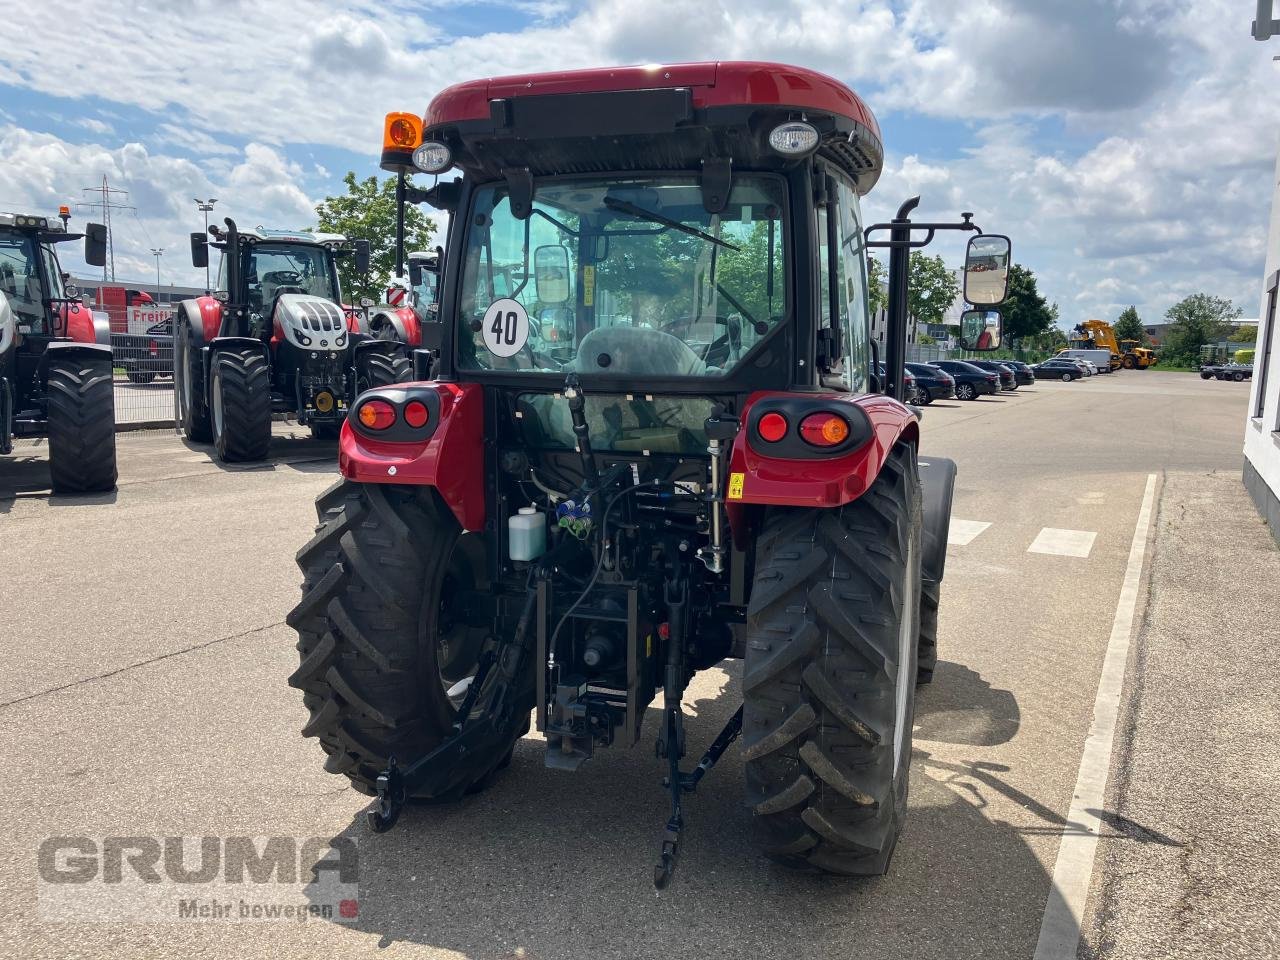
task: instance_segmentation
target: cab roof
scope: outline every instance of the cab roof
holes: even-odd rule
[[[731,148],[737,163],[745,150],[766,163],[778,160],[761,147],[759,129],[787,119],[805,118],[820,128],[822,140],[819,152],[855,176],[863,193],[877,180],[883,164],[881,132],[873,113],[856,93],[836,79],[807,68],[770,62],[717,61],[700,63],[658,64],[515,75],[469,81],[444,88],[431,102],[424,117],[424,138],[449,141],[460,166],[491,174],[536,140],[543,140],[536,150],[545,156],[543,172],[584,170],[610,162],[608,137],[633,137],[623,155],[651,140],[655,145],[636,161],[665,159],[676,165],[698,163],[700,148],[716,153]],[[602,155],[594,164],[585,155],[594,152]],[[695,128],[705,131],[702,137],[686,135]],[[564,141],[560,151],[550,141]]]
[[[238,232],[241,238],[257,242],[270,241],[303,243],[328,246],[347,242],[347,237],[340,234],[273,229],[266,228],[260,225],[252,228],[240,228]]]

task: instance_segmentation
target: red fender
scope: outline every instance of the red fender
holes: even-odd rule
[[[79,304],[63,303],[60,308],[62,324],[68,338],[75,342],[92,344],[97,342],[91,310],[87,307]]]
[[[405,343],[412,348],[421,346],[421,331],[418,316],[411,307],[402,307],[395,311],[397,317],[405,332]]]
[[[219,334],[221,324],[223,304],[215,298],[210,296],[204,296],[196,299],[202,326],[203,342],[208,343],[214,340]]]
[[[423,388],[433,389],[439,394],[440,410],[437,427],[426,442],[396,442],[376,441],[354,431],[349,421],[344,421],[340,434],[338,466],[342,476],[354,482],[430,486],[435,487],[464,530],[474,532],[482,530],[486,519],[484,466],[483,391],[479,384],[420,382],[395,385],[404,389]]]
[[[739,415],[744,426],[735,439],[730,459],[726,512],[737,549],[747,549],[753,512],[751,504],[834,508],[860,498],[872,485],[895,445],[903,439],[918,444],[919,424],[914,413],[902,403],[881,394],[851,395],[820,395],[763,391],[751,394]],[[810,459],[776,458],[761,453],[751,445],[745,428],[752,405],[763,398],[777,396],[804,397],[828,407],[857,406],[871,424],[871,435],[865,443],[842,455]]]

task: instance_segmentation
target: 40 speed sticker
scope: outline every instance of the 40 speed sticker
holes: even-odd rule
[[[529,324],[527,312],[521,303],[512,298],[504,298],[495,301],[488,307],[482,321],[481,331],[485,346],[491,353],[499,357],[508,358],[518,353],[526,344],[529,334]]]

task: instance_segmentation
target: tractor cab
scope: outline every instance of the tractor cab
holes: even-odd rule
[[[69,208],[60,208],[61,225],[41,215],[0,212],[0,453],[10,453],[14,436],[49,437],[52,483],[60,493],[110,489],[115,483],[114,415],[109,321],[103,316],[95,316],[61,269],[55,249],[58,244],[83,239],[85,260],[93,266],[106,262],[105,226],[90,223],[83,234],[68,231]],[[86,445],[84,431],[92,432],[93,442]]]
[[[969,231],[965,334],[979,351],[999,348],[1010,252],[1008,238],[983,235],[968,213],[958,222],[912,222],[910,199],[890,224],[865,224],[860,201],[880,177],[884,154],[877,120],[850,88],[813,70],[776,64],[723,62],[535,74],[462,83],[438,93],[423,117],[389,115],[381,165],[457,177],[420,191],[400,180],[398,195],[450,213],[435,312],[424,319],[423,342],[435,378],[362,393],[341,432],[338,466],[347,483],[324,494],[319,533],[298,556],[308,587],[289,621],[300,631],[301,666],[289,682],[304,689],[328,767],[378,795],[370,824],[389,829],[408,797],[451,799],[478,788],[506,764],[533,711],[549,768],[572,772],[602,749],[638,745],[660,690],[662,719],[649,728],[671,802],[654,884],[670,882],[683,826],[682,800],[739,734],[745,739],[746,795],[778,860],[847,874],[884,872],[905,810],[915,682],[931,675],[954,464],[917,455],[921,419],[903,400],[908,252],[944,230]],[[687,748],[681,700],[691,676],[729,657],[743,658],[743,703],[691,772],[680,767]],[[871,246],[889,249],[889,349],[881,358],[870,336],[865,255]],[[368,590],[380,597],[379,616],[335,619]],[[556,791],[572,823],[573,787]]]

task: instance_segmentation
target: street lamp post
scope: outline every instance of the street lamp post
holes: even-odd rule
[[[151,248],[151,253],[156,259],[156,301],[159,302],[161,281],[160,266],[160,258],[164,251],[163,248]]]
[[[202,200],[198,198],[193,198],[198,210],[204,213],[204,235],[207,241],[208,229],[208,222],[209,214],[213,209],[214,205],[217,201],[215,197],[207,200]],[[208,262],[206,265],[206,294],[210,293],[210,279]]]

